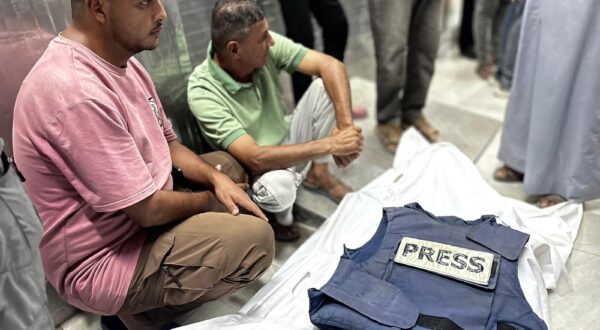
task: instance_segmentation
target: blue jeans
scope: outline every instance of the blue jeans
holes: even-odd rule
[[[525,2],[525,0],[516,2],[512,2],[507,10],[503,23],[501,34],[501,42],[500,47],[501,55],[498,64],[497,79],[503,89],[509,89],[511,88],[519,41],[522,18]]]

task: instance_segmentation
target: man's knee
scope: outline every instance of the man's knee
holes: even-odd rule
[[[248,182],[248,178],[247,174],[242,166],[233,156],[226,152],[222,151],[218,151],[205,154],[200,156],[210,164],[214,166],[221,165],[221,172],[225,174],[231,178],[234,182],[239,183],[244,183]]]
[[[317,92],[325,92],[326,94],[326,90],[322,79],[320,78],[315,78],[317,79],[313,79],[312,83],[310,85],[308,90],[311,90]]]
[[[297,189],[302,180],[302,176],[297,172],[289,170],[275,170],[264,174],[256,180],[252,186],[252,199],[264,210],[275,213],[283,211],[293,206],[296,198]]]
[[[236,228],[232,231],[232,235],[224,239],[224,246],[230,260],[238,259],[235,256],[240,256],[240,263],[237,271],[230,276],[232,281],[236,278],[242,282],[252,281],[261,275],[271,265],[274,255],[275,250],[274,239],[274,234],[270,225],[265,221],[255,217],[246,215],[239,215],[241,221],[236,224]]]

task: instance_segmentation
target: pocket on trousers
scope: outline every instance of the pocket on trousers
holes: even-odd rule
[[[163,263],[164,267],[162,270],[163,274],[164,300],[164,304],[169,305],[177,305],[196,300],[206,292],[212,290],[216,284],[220,282],[226,276],[225,271],[226,262],[223,244],[220,240],[208,239],[203,240],[195,235],[183,235],[179,234],[175,236],[173,247],[165,257]]]

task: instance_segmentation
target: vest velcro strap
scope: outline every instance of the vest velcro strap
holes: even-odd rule
[[[428,329],[443,330],[463,330],[463,328],[459,326],[451,320],[445,317],[434,316],[421,314],[418,318],[417,323],[418,326]]]

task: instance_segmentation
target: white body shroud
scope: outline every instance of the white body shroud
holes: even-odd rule
[[[359,191],[348,195],[320,228],[284,264],[268,283],[235,314],[227,315],[186,326],[180,329],[314,329],[309,319],[307,289],[319,288],[327,282],[336,269],[344,244],[349,248],[359,248],[372,237],[381,220],[383,207],[397,207],[416,201],[426,210],[438,216],[453,215],[468,220],[476,219],[485,214],[497,215],[498,222],[531,235],[519,259],[519,277],[522,289],[533,310],[549,324],[550,317],[548,304],[547,289],[556,288],[560,275],[566,275],[566,265],[583,216],[582,204],[567,202],[545,209],[501,196],[484,181],[470,159],[449,143],[441,143],[430,145],[415,131],[411,129],[404,134],[396,155],[393,167]]]

